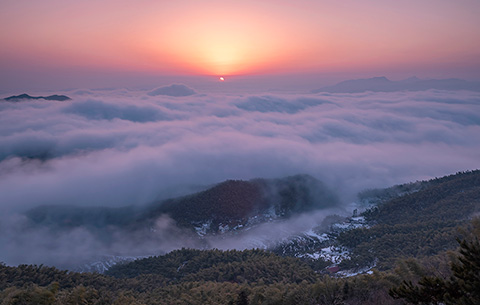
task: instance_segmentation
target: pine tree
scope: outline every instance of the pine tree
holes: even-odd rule
[[[248,295],[246,291],[245,290],[241,290],[239,293],[235,304],[238,305],[248,305],[249,303],[248,299]]]
[[[460,244],[460,256],[457,261],[452,264],[453,277],[447,284],[447,288],[448,292],[446,296],[446,301],[452,304],[466,305],[475,304],[480,304],[480,243],[477,237],[472,241],[468,242],[464,240]]]
[[[389,294],[394,298],[398,299],[402,298],[414,304],[433,304],[478,305],[480,304],[480,243],[477,237],[470,241],[464,240],[460,242],[460,248],[458,260],[452,263],[451,268],[453,272],[453,276],[447,280],[437,277],[424,277],[420,279],[417,286],[413,285],[412,282],[404,282],[398,287],[390,289]]]

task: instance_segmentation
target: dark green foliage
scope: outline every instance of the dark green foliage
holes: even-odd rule
[[[23,289],[17,289],[12,287],[5,290],[2,294],[3,300],[1,304],[17,305],[26,304],[46,305],[50,305],[54,304],[55,300],[55,295],[58,289],[59,288],[55,288],[55,284],[53,284],[48,287],[39,287],[35,285],[30,286]]]
[[[364,213],[365,217],[371,222],[378,224],[384,224],[393,225],[403,223],[407,223],[431,221],[442,221],[463,220],[468,218],[475,212],[480,210],[480,170],[469,172],[461,173],[443,178],[432,180],[429,187],[424,188],[423,190],[394,199],[383,204]]]
[[[358,194],[358,199],[362,202],[366,204],[371,204],[378,205],[384,202],[386,202],[399,197],[414,193],[427,187],[433,184],[429,181],[418,181],[414,182],[398,185],[383,189],[369,189],[362,191]]]
[[[448,283],[452,291],[447,299],[452,300],[454,299],[460,302],[456,304],[475,304],[475,301],[480,304],[480,244],[478,238],[471,242],[462,241],[460,247],[460,255],[457,261],[453,262],[452,265],[453,277]],[[453,292],[460,292],[460,294],[456,294]]]
[[[480,304],[480,218],[474,218],[467,230],[463,230],[465,235],[465,240],[459,241],[460,245],[457,255],[451,254],[450,257],[449,273],[444,271],[445,268],[440,265],[434,266],[435,273],[423,274],[418,278],[407,277],[409,280],[404,280],[402,284],[390,290],[390,294],[394,297],[404,299],[414,304]]]
[[[371,227],[352,230],[341,233],[338,237],[338,242],[352,250],[352,260],[342,262],[342,268],[352,268],[364,266],[376,262],[378,268],[383,269],[392,268],[396,260],[400,257],[424,257],[431,256],[456,247],[456,238],[461,238],[462,234],[458,231],[458,227],[466,225],[472,216],[480,210],[480,170],[448,176],[424,182],[417,182],[419,191],[413,192],[405,191],[405,195],[390,200],[363,213]]]
[[[380,274],[349,279],[338,279],[321,276],[297,258],[283,258],[261,250],[239,251],[205,251],[184,249],[176,251],[165,257],[158,257],[142,260],[117,267],[112,273],[126,272],[132,276],[132,272],[139,275],[127,278],[117,278],[99,274],[66,272],[53,268],[41,266],[23,266],[14,267],[0,266],[0,304],[231,304],[336,304],[358,304],[359,296],[364,300],[373,300],[386,293],[393,283]],[[16,299],[24,301],[23,303],[14,303]],[[396,304],[393,299],[387,304]],[[189,263],[182,264],[187,258]],[[173,278],[166,276],[176,274]]]
[[[459,236],[458,227],[463,222],[446,222],[442,223],[432,222],[417,222],[412,224],[384,225],[376,225],[368,229],[364,228],[354,230],[341,233],[338,237],[339,242],[352,250],[351,260],[342,262],[341,266],[344,268],[353,268],[368,265],[376,261],[378,268],[383,269],[392,268],[397,258],[418,257],[430,256],[449,249],[454,249],[456,245],[455,239]]]
[[[479,210],[479,171],[450,176],[422,183],[418,189],[408,188],[403,195],[393,199],[366,213],[371,227],[344,232],[337,239],[352,249],[352,259],[343,266],[364,266],[365,262],[377,261],[377,265],[383,271],[373,270],[372,274],[359,275],[346,278],[336,278],[322,274],[314,265],[296,258],[286,258],[261,250],[233,251],[181,249],[162,256],[144,259],[112,268],[107,275],[69,272],[50,267],[21,265],[17,267],[10,267],[0,264],[0,304],[181,304],[247,304],[251,305],[268,304],[316,304],[383,304],[387,305],[414,304],[480,304],[480,219],[475,219],[470,223],[469,218]],[[453,255],[444,251],[457,246],[456,237],[463,238],[457,254],[448,265]],[[302,198],[302,188],[294,187],[281,196],[288,197],[296,192],[296,198]]]
[[[175,250],[167,255],[142,259],[127,264],[117,265],[110,269],[106,274],[121,278],[138,276],[144,274],[156,274],[168,279],[170,283],[205,281],[226,282],[233,282],[240,283],[247,282],[251,283],[261,281],[267,284],[278,282],[298,283],[302,281],[314,282],[316,278],[315,272],[306,264],[298,259],[278,256],[272,253],[261,250],[250,250],[240,251],[232,250],[228,251],[212,250],[206,251],[190,249]]]
[[[235,303],[235,305],[248,305],[249,303],[248,298],[248,294],[246,290],[242,290],[238,295],[237,299]]]
[[[463,240],[460,244],[459,259],[454,261],[451,266],[453,274],[448,280],[442,277],[425,276],[421,278],[416,286],[410,281],[405,281],[399,286],[390,290],[391,296],[398,299],[402,298],[414,304],[450,304],[469,305],[480,304],[480,244],[477,237],[472,241]]]

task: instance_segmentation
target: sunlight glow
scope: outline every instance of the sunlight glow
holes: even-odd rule
[[[247,75],[303,74],[364,73],[368,75],[384,75],[386,71],[394,71],[405,76],[417,74],[433,77],[443,75],[480,77],[480,41],[478,37],[480,2],[472,0],[450,1],[427,0],[423,1],[384,1],[380,0],[362,1],[291,1],[287,0],[265,1],[228,1],[222,0],[194,1],[188,0],[166,1],[144,0],[141,5],[129,0],[81,1],[48,0],[44,1],[3,1],[0,12],[0,28],[9,28],[0,32],[0,40],[5,47],[0,49],[0,74],[3,86],[5,80],[13,82],[12,71],[22,77],[33,79],[28,72],[44,73],[48,70],[52,78],[57,77],[59,70],[81,74],[92,72],[152,73],[162,75],[207,75],[214,78]],[[405,22],[405,16],[409,16],[409,22]]]
[[[187,24],[176,20],[162,35],[163,40],[170,41],[167,46],[160,40],[151,47],[171,58],[175,58],[187,68],[201,74],[220,75],[232,75],[246,73],[267,67],[277,65],[290,53],[292,48],[287,46],[283,36],[289,30],[283,30],[281,25],[276,21],[270,20],[264,16],[249,13],[249,19],[245,19],[245,12],[230,13],[220,11],[192,12],[185,18],[191,21]]]

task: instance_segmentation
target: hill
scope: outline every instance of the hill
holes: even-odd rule
[[[464,227],[480,210],[480,171],[471,171],[425,181],[419,181],[377,190],[368,190],[359,194],[360,206],[372,206],[363,213],[350,218],[331,216],[322,220],[319,227],[308,228],[297,235],[285,236],[275,241],[257,241],[257,237],[251,234],[244,237],[256,239],[253,244],[283,256],[300,257],[315,262],[316,266],[325,266],[329,264],[339,264],[340,270],[345,273],[367,270],[373,266],[386,270],[391,268],[399,258],[416,257],[421,258],[431,256],[457,247],[456,238],[462,237],[457,228]],[[197,193],[154,203],[142,208],[92,208],[43,206],[27,212],[33,230],[37,226],[46,227],[55,232],[70,230],[80,227],[86,229],[104,243],[113,243],[120,235],[123,239],[134,238],[140,243],[154,243],[164,233],[156,231],[156,221],[165,217],[173,220],[174,229],[168,228],[165,234],[176,234],[178,238],[192,241],[192,246],[210,248],[211,236],[218,235],[234,244],[240,233],[244,233],[264,223],[280,220],[318,209],[331,207],[338,203],[336,196],[317,180],[304,174],[280,179],[256,179],[248,181],[229,180]],[[108,264],[91,264],[108,267],[116,262],[125,260],[124,256],[112,257],[107,253],[99,253],[108,256]],[[130,261],[133,254],[124,254]],[[176,227],[187,229],[180,233]],[[80,270],[89,270],[87,265]]]
[[[241,228],[250,224],[260,223],[274,219],[287,218],[293,215],[303,213],[317,209],[333,207],[339,204],[337,196],[322,183],[313,177],[306,175],[297,175],[279,179],[256,179],[248,181],[230,180],[219,184],[205,191],[179,198],[172,199],[152,204],[143,215],[137,219],[141,223],[153,221],[163,214],[167,214],[181,226],[203,230],[202,234],[224,232]]]
[[[232,250],[228,251],[212,250],[207,251],[203,250],[184,249],[172,251],[166,255],[142,259],[129,263],[117,265],[108,270],[106,274],[121,278],[132,278],[142,275],[151,274],[160,275],[172,283],[199,281],[234,282],[241,283],[245,281],[252,283],[260,281],[269,284],[284,281],[295,283],[305,281],[313,283],[317,276],[312,268],[305,263],[297,259],[286,257],[281,257],[263,250],[246,250],[242,251]]]
[[[131,206],[119,208],[98,207],[42,206],[27,211],[26,215],[34,225],[46,226],[52,229],[65,229],[77,227],[82,227],[99,229],[114,226],[128,230],[139,230],[152,227],[157,219],[166,214],[178,225],[198,232],[203,229],[202,234],[224,232],[240,229],[245,226],[269,221],[273,219],[284,218],[321,208],[333,207],[339,204],[336,195],[317,179],[307,175],[298,175],[279,179],[256,179],[248,181],[231,180],[220,183],[206,190],[186,196],[155,202],[145,207],[135,207]]]
[[[443,279],[438,277],[439,271],[444,272],[443,268],[448,263],[443,257],[436,257],[435,269],[424,266],[425,261],[407,260],[399,262],[395,272],[381,272],[375,271],[370,274],[353,276],[348,278],[334,278],[317,272],[308,265],[295,258],[283,258],[267,252],[256,250],[237,251],[199,250],[181,249],[162,257],[154,257],[115,267],[110,272],[113,276],[91,273],[79,273],[62,271],[51,267],[24,265],[10,267],[0,264],[0,301],[4,304],[33,304],[37,305],[68,304],[244,304],[258,305],[277,304],[281,305],[300,304],[383,304],[387,305],[410,304],[395,298],[404,298],[408,300],[428,300],[423,304],[436,304],[436,297],[443,294],[442,290],[436,289],[430,283],[444,283]],[[480,226],[473,231],[478,239],[476,243],[463,242],[459,256],[452,268],[454,277],[450,277],[451,271],[442,274],[452,279],[447,285],[460,283],[451,288],[462,300],[469,300],[471,305],[478,291],[478,266],[474,265],[480,253],[478,241]],[[422,291],[412,285],[420,281]],[[468,282],[461,281],[465,270]],[[448,301],[444,304],[457,304],[456,300]],[[474,249],[468,245],[475,245]]]
[[[334,278],[327,274],[336,272],[338,268],[323,268],[329,264],[318,264],[321,259],[286,257],[262,250],[227,251],[183,249],[173,251],[165,255],[146,258],[114,266],[105,275],[62,271],[51,267],[21,265],[17,267],[0,266],[0,300],[5,304],[266,304],[401,304],[414,299],[425,299],[427,304],[435,304],[435,296],[441,295],[446,304],[456,304],[441,292],[431,289],[437,283],[447,286],[462,297],[469,298],[460,289],[477,292],[479,267],[475,263],[479,254],[480,219],[472,219],[480,210],[480,171],[476,170],[425,181],[404,184],[381,190],[370,190],[362,193],[361,198],[374,206],[346,221],[353,225],[360,217],[365,220],[358,226],[345,226],[341,223],[333,223],[329,235],[333,246],[345,248],[348,253],[340,265],[340,270],[362,267],[372,263],[377,266],[366,274],[338,272]],[[285,194],[295,194],[294,199],[310,192],[298,190],[292,181],[301,182],[300,186],[311,180],[303,176],[276,180],[228,181],[202,192],[177,199],[179,204],[188,204],[194,199],[200,205],[214,198],[212,194],[222,194],[234,208],[241,195],[223,195],[235,190],[246,191],[248,200],[238,205],[237,212],[219,212],[216,218],[225,219],[248,217],[245,211],[260,210],[268,206],[258,190],[273,186],[278,198],[291,198]],[[297,207],[302,211],[311,207],[306,200]],[[458,245],[457,238],[463,239],[460,251],[453,254]],[[146,216],[131,212],[136,220]],[[462,282],[463,275],[468,276],[469,283]],[[117,213],[126,213],[120,208]],[[418,282],[421,288],[415,288]]]
[[[41,96],[31,96],[27,94],[20,94],[22,95],[11,96],[3,99],[6,101],[12,102],[16,102],[26,100],[37,100],[42,99],[47,100],[58,101],[62,101],[71,100],[71,98],[67,96],[63,95],[59,95]]]
[[[441,178],[437,178],[423,183],[419,190],[386,201],[374,206],[363,213],[368,226],[342,232],[338,237],[338,243],[351,250],[351,259],[341,263],[342,267],[348,268],[376,263],[378,268],[385,269],[391,268],[399,258],[414,257],[418,258],[431,256],[447,250],[455,249],[458,245],[455,239],[463,237],[459,227],[467,225],[471,219],[480,212],[480,170],[468,172],[463,172]]]

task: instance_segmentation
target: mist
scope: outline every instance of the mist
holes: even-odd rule
[[[442,176],[460,171],[478,168],[480,157],[480,96],[479,92],[430,90],[418,92],[372,92],[349,94],[316,93],[310,94],[265,93],[261,94],[231,94],[211,93],[182,86],[180,92],[164,95],[164,89],[150,90],[73,90],[65,93],[73,99],[67,102],[46,101],[0,102],[0,230],[0,261],[10,264],[29,263],[43,263],[67,265],[69,261],[103,254],[124,255],[149,255],[183,247],[205,247],[168,219],[159,219],[155,238],[144,238],[153,235],[129,236],[112,228],[113,238],[106,243],[86,228],[79,228],[66,232],[53,232],[48,229],[29,230],[23,212],[42,205],[113,207],[141,206],[163,199],[186,194],[194,190],[230,179],[275,178],[304,173],[320,179],[340,197],[342,204],[335,213],[343,211],[355,201],[357,192],[368,188],[387,187],[395,184]],[[296,224],[320,222],[328,213],[321,210],[315,219],[265,225],[263,232],[294,232],[302,229]],[[242,248],[255,247],[249,234],[259,235],[252,231],[234,239],[210,240],[210,246],[221,248]]]

